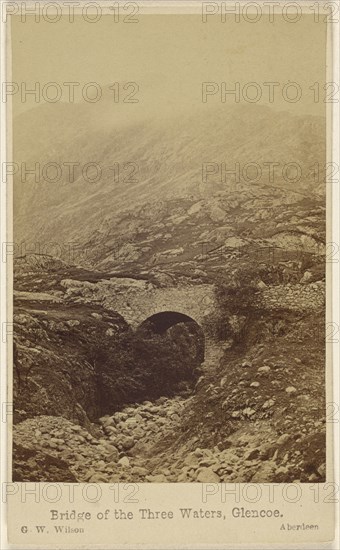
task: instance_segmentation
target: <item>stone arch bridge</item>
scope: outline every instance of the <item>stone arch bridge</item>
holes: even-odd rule
[[[120,314],[131,327],[135,330],[147,321],[152,321],[163,330],[180,322],[193,321],[201,328],[204,339],[204,359],[206,363],[215,359],[219,356],[219,347],[209,333],[211,315],[216,311],[217,305],[214,285],[206,284],[176,286],[176,287],[159,288],[139,280],[137,285],[128,285],[125,291],[112,294],[112,300],[110,304],[116,312]]]
[[[100,303],[106,308],[116,312],[135,330],[145,322],[150,319],[163,324],[163,327],[167,328],[182,321],[189,320],[195,321],[202,330],[205,342],[205,361],[211,356],[215,357],[218,352],[216,343],[214,343],[209,329],[211,324],[209,320],[217,307],[214,284],[187,284],[170,287],[157,287],[148,281],[125,278],[115,278],[92,283],[85,281],[64,280],[62,284],[67,288],[67,294],[74,294],[90,301]]]
[[[208,323],[209,317],[214,311],[216,307],[215,294],[213,285],[204,284],[193,286],[184,286],[169,288],[157,288],[143,281],[141,285],[137,285],[133,287],[129,286],[122,292],[118,292],[112,295],[112,299],[110,305],[114,306],[115,311],[120,314],[133,329],[137,329],[147,319],[163,312],[174,312],[190,318],[203,328]]]

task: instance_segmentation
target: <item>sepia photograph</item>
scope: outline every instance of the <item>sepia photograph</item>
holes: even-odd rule
[[[29,548],[186,549],[273,548],[283,547],[336,549],[339,532],[339,220],[339,5],[322,0],[299,2],[167,0],[64,2],[12,2],[1,4],[2,51],[1,84],[1,278],[1,496],[0,500],[1,546],[5,550]]]
[[[339,6],[333,2],[193,1],[162,0],[71,2],[3,2],[1,9],[2,45],[1,126],[1,365],[1,490],[0,509],[3,549],[45,548],[180,549],[276,548],[280,547],[336,549],[336,535],[339,531],[339,391],[339,78]]]
[[[336,169],[326,158],[326,106],[337,90],[326,86],[326,22],[304,14],[292,23],[292,13],[271,23],[268,15],[252,25],[245,17],[233,24],[209,5],[203,14],[138,14],[132,2],[119,12],[99,18],[75,15],[73,25],[65,18],[55,21],[13,15],[11,25],[11,79],[4,88],[6,100],[11,100],[13,161],[6,164],[6,177],[13,179],[13,238],[5,253],[13,259],[13,422],[12,481],[18,482],[125,483],[324,483],[326,479],[326,421],[332,410],[326,407],[326,265],[338,251],[326,242],[326,188]]]

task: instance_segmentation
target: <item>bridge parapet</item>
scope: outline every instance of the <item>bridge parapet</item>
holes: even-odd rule
[[[128,289],[122,294],[118,293],[112,296],[112,302],[117,312],[121,314],[130,325],[135,329],[144,321],[151,316],[161,312],[170,311],[181,313],[190,317],[200,325],[203,324],[205,317],[209,316],[214,310],[216,306],[215,301],[214,287],[211,285],[188,286],[183,287],[163,288],[150,287],[145,289]]]
[[[86,301],[101,303],[106,307],[115,311],[121,315],[131,327],[135,329],[144,321],[151,316],[166,311],[178,312],[190,317],[201,326],[207,317],[213,313],[217,306],[213,284],[184,285],[175,287],[159,288],[144,280],[126,279],[118,279],[114,278],[93,283],[85,281],[64,280],[62,283],[69,295],[81,296]]]

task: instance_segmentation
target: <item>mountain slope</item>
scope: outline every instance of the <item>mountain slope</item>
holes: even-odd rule
[[[241,192],[250,200],[266,195],[266,210],[272,207],[271,199],[291,202],[292,193],[302,193],[301,198],[320,197],[323,193],[322,173],[318,184],[314,171],[316,163],[323,167],[325,160],[325,125],[323,119],[311,116],[297,117],[258,106],[240,106],[203,109],[186,117],[169,119],[139,120],[126,123],[115,121],[109,110],[105,125],[102,116],[96,119],[96,109],[103,110],[103,106],[93,105],[93,111],[80,106],[44,105],[19,116],[14,125],[14,147],[15,161],[31,168],[39,162],[37,180],[29,174],[24,182],[19,171],[14,180],[15,242],[57,241],[62,243],[73,241],[83,244],[90,240],[97,230],[103,234],[103,221],[110,230],[124,214],[133,216],[143,206],[152,211],[158,201],[162,201],[170,214],[175,201],[184,197],[191,201],[202,200],[203,208],[217,197],[233,198]],[[235,170],[235,162],[240,166],[240,182],[230,175],[221,183],[221,163],[225,163],[225,170]],[[202,180],[202,163],[215,163],[215,169],[220,171]],[[94,163],[102,169],[95,184],[86,181],[97,176],[96,168],[85,170],[87,163]],[[301,179],[293,183],[295,174],[293,165],[287,168],[288,163],[298,163],[301,167]],[[38,139],[27,143],[31,127],[39,127]],[[270,181],[269,168],[265,163],[276,163],[274,182]],[[74,168],[74,182],[70,181],[70,167],[64,163],[78,163]],[[263,173],[257,178],[257,167],[244,168],[249,163],[257,163]],[[47,163],[58,163],[59,169],[50,168],[46,172]],[[57,178],[55,182],[43,181],[47,172],[49,179]]]

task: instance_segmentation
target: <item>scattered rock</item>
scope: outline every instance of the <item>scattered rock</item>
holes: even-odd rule
[[[200,470],[196,478],[198,482],[205,483],[219,483],[220,479],[218,475],[210,468],[206,467],[201,470]]]
[[[128,457],[125,456],[123,457],[118,460],[118,464],[122,466],[123,467],[129,467],[130,465],[130,461]]]
[[[314,481],[318,481],[319,478],[318,477],[315,473],[313,473],[309,476],[308,480],[312,482]]]
[[[134,446],[135,442],[133,438],[133,437],[126,436],[122,436],[118,439],[117,440],[117,446],[122,449],[124,450],[128,450],[132,448]]]
[[[115,446],[111,445],[110,444],[107,448],[108,458],[113,461],[114,461],[118,460],[119,456],[119,452],[117,448]]]
[[[289,471],[287,467],[283,466],[279,467],[278,467],[275,472],[276,475],[285,474],[289,472],[287,471]]]
[[[102,320],[103,316],[101,314],[94,312],[93,313],[92,311],[91,316],[94,318],[98,320]]]
[[[131,474],[133,475],[144,476],[148,475],[148,471],[146,468],[138,466],[134,466],[131,470]]]
[[[150,482],[157,483],[163,483],[167,481],[167,480],[164,474],[160,474],[156,475],[150,475],[146,476],[146,480]]]
[[[267,483],[274,480],[275,478],[275,474],[277,466],[275,462],[273,461],[267,461],[261,466],[251,478],[251,481],[255,483]]]
[[[106,483],[108,482],[108,478],[101,474],[97,473],[93,475],[92,475],[90,479],[89,478],[89,483]]]
[[[257,287],[260,289],[264,289],[267,288],[267,285],[261,280],[257,283]]]
[[[66,320],[66,325],[68,325],[70,327],[78,326],[80,325],[80,321],[78,320],[68,320],[67,322]]]
[[[243,410],[242,412],[244,416],[249,417],[253,416],[256,412],[255,410],[249,407],[248,407],[244,409]]]
[[[265,410],[270,408],[274,406],[275,405],[275,401],[272,399],[268,399],[270,400],[265,401],[262,407],[262,409],[264,409]]]
[[[282,434],[277,440],[277,444],[279,445],[283,445],[291,439],[291,435],[287,434]]]
[[[202,450],[203,449],[198,448],[197,447],[193,453],[196,457],[200,458],[200,457],[204,456],[204,454]]]
[[[300,279],[300,283],[306,283],[310,282],[313,276],[312,272],[308,271],[305,271],[302,278]]]
[[[245,460],[253,460],[258,458],[260,454],[260,449],[256,448],[251,450],[244,454],[246,455],[244,456]]]
[[[184,464],[190,467],[194,467],[194,468],[198,465],[199,461],[199,460],[196,454],[194,453],[190,453],[184,460]]]
[[[270,372],[271,369],[270,366],[265,366],[267,365],[263,366],[258,368],[258,372],[262,373],[266,373]]]
[[[321,464],[319,468],[317,470],[318,474],[323,478],[325,479],[326,477],[326,463],[322,463],[324,464]]]

